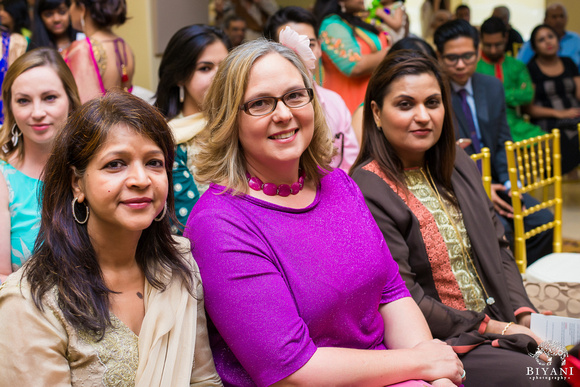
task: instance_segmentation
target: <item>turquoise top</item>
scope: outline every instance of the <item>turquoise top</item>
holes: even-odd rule
[[[43,185],[40,180],[32,178],[24,174],[5,161],[0,160],[0,170],[8,186],[11,229],[11,261],[13,272],[19,269],[32,253],[35,241],[39,230],[40,219],[39,189]]]
[[[380,50],[382,46],[380,38],[372,32],[359,27],[353,27],[336,14],[333,14],[323,19],[319,30],[319,34],[321,38],[321,48],[323,52],[327,54],[330,59],[340,71],[349,77],[355,65],[360,61],[362,55],[370,53],[361,51],[361,47],[357,39],[357,35],[368,43],[371,42]]]

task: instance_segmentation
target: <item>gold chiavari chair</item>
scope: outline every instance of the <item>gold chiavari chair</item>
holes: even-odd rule
[[[491,186],[492,182],[491,173],[491,156],[489,148],[485,147],[482,148],[480,153],[472,154],[470,157],[476,162],[481,161],[482,182],[486,192],[491,201]]]
[[[512,204],[514,211],[514,255],[520,272],[526,274],[527,280],[537,282],[580,282],[580,254],[562,253],[562,187],[560,137],[559,129],[554,129],[551,133],[514,143],[508,140],[505,145],[509,176],[512,187]],[[548,229],[553,229],[553,253],[541,258],[525,269],[527,265],[526,252],[526,240]],[[525,232],[523,218],[545,208],[552,208],[554,212],[554,220],[529,231]],[[544,200],[531,208],[523,208],[520,195],[538,189],[544,189]]]

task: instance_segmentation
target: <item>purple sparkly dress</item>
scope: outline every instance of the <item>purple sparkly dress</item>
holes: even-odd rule
[[[279,206],[245,195],[218,194],[225,188],[213,184],[193,207],[184,235],[190,239],[194,256],[199,265],[205,291],[205,306],[210,319],[210,339],[217,369],[226,386],[270,385],[297,371],[311,358],[317,347],[337,347],[384,350],[384,324],[378,309],[379,305],[410,296],[380,231],[371,215],[357,186],[342,170],[336,169],[322,179],[314,202],[304,209],[293,209]]]

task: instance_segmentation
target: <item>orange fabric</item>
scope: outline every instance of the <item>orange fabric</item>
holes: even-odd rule
[[[390,186],[393,191],[397,193],[417,218],[420,225],[420,229],[430,263],[433,278],[437,292],[442,303],[450,307],[460,310],[466,310],[464,299],[456,279],[452,271],[449,259],[449,254],[444,240],[440,233],[434,217],[424,205],[411,193],[407,195],[396,188],[394,183],[390,181],[382,171],[376,161],[373,161],[362,168],[375,174],[385,181]]]
[[[482,334],[482,336],[485,332],[487,328],[487,326],[490,320],[490,318],[487,314],[484,319],[480,325],[479,330],[478,328],[478,333]]]
[[[531,308],[527,307],[519,307],[514,313],[515,316],[517,317],[519,314],[527,312],[532,313],[536,313],[536,311]]]
[[[350,77],[346,75],[339,70],[325,53],[322,54],[322,62],[324,69],[324,74],[323,87],[333,90],[341,96],[345,102],[351,114],[363,103],[366,91],[370,78],[370,74],[359,77]],[[360,52],[361,56],[375,52],[365,40],[356,35],[356,40],[360,48]],[[380,33],[379,37],[382,47],[387,47],[386,35]]]

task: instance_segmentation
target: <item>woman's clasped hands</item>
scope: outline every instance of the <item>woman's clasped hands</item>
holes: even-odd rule
[[[433,340],[422,342],[410,350],[417,352],[416,359],[421,359],[420,370],[422,379],[430,381],[435,386],[439,387],[461,385],[466,376],[463,365],[451,346],[441,340],[433,339]]]

